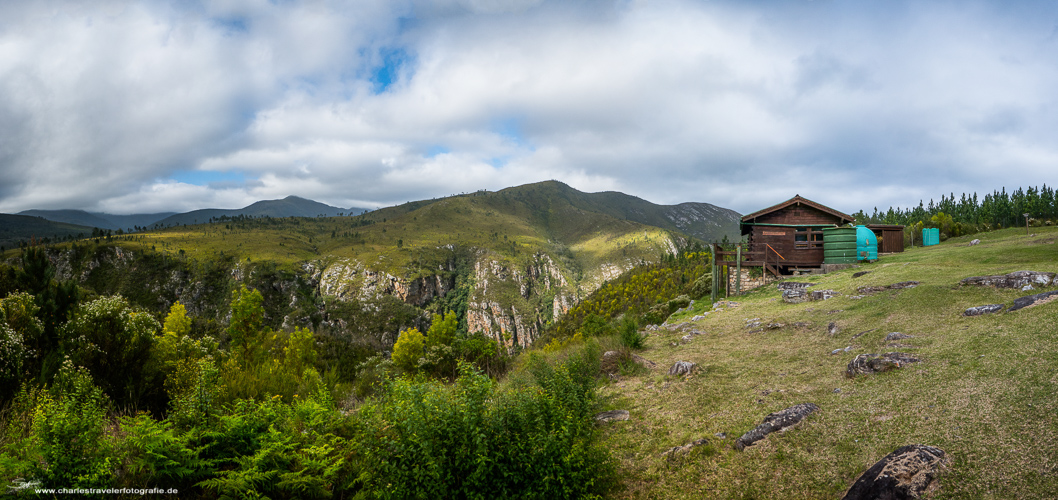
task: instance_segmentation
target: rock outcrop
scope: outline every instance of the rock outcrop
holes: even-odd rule
[[[598,422],[608,422],[629,420],[631,414],[626,410],[612,410],[599,413],[593,418]]]
[[[862,374],[867,375],[888,371],[900,368],[906,364],[918,362],[921,360],[905,353],[895,352],[880,354],[861,354],[856,356],[853,360],[848,363],[846,370],[846,376],[851,377]]]
[[[858,292],[862,294],[869,294],[889,290],[895,290],[913,288],[921,284],[917,281],[905,281],[883,286],[866,286],[858,288]]]
[[[842,500],[895,500],[916,499],[939,486],[937,479],[947,459],[943,450],[931,446],[915,444],[899,448],[876,463],[861,475],[844,496]]]
[[[991,314],[1001,312],[1006,306],[1002,304],[991,304],[987,305],[984,305],[972,307],[965,310],[962,314],[964,316],[977,316],[985,314]]]
[[[1015,299],[1014,302],[1009,311],[1013,312],[1024,308],[1038,305],[1058,299],[1058,290],[1055,291],[1045,292]]]
[[[685,361],[678,361],[669,369],[668,374],[674,376],[681,376],[691,374],[694,370],[697,365],[693,363]]]
[[[734,447],[740,451],[763,439],[769,434],[778,431],[783,432],[798,424],[808,415],[819,410],[818,406],[812,403],[803,403],[768,415],[760,425],[744,434],[735,441]]]
[[[1047,286],[1054,283],[1056,274],[1051,272],[1023,271],[1017,271],[1005,275],[983,276],[977,276],[965,278],[959,282],[961,285],[970,286],[988,286],[996,288],[1022,288],[1026,286]]]
[[[670,459],[689,453],[693,448],[707,444],[709,442],[707,438],[702,438],[681,446],[676,446],[669,449],[662,453],[661,456]]]

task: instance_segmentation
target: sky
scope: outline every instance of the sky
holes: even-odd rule
[[[39,0],[0,3],[0,212],[71,208],[119,214],[243,207],[255,201],[296,195],[340,207],[374,208],[484,189],[492,191],[553,178],[585,192],[620,191],[657,203],[706,202],[746,213],[801,195],[847,213],[938,200],[943,195],[1058,184],[1058,2],[908,2],[897,0],[730,1],[362,0],[356,1],[232,0],[155,2]]]

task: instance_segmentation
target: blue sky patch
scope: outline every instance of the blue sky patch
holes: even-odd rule
[[[435,145],[428,148],[426,153],[426,157],[431,158],[435,157],[442,154],[446,154],[452,152],[449,148],[439,145]]]
[[[220,183],[243,185],[246,181],[245,175],[241,172],[233,171],[222,172],[214,171],[192,170],[184,170],[175,172],[170,175],[170,179],[182,183],[203,186]]]
[[[381,60],[381,65],[374,68],[371,73],[371,81],[374,85],[374,90],[375,94],[380,94],[386,91],[391,85],[399,80],[401,69],[410,63],[411,58],[407,52],[402,48],[382,48],[379,53]]]

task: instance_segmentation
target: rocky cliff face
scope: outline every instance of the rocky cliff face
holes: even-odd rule
[[[231,289],[242,283],[258,289],[264,294],[271,327],[306,325],[311,315],[326,314],[318,297],[368,303],[386,296],[395,297],[406,304],[422,307],[449,294],[456,286],[457,276],[463,276],[467,294],[467,323],[469,331],[494,339],[510,351],[527,347],[538,338],[547,325],[605,282],[642,263],[642,259],[625,259],[615,262],[605,262],[581,273],[559,264],[559,259],[543,251],[515,260],[485,249],[474,249],[460,257],[458,271],[455,253],[443,263],[437,264],[433,273],[409,278],[374,269],[355,259],[324,260],[304,263],[296,270],[280,270],[273,264],[223,259],[207,262],[194,262],[154,252],[135,252],[116,247],[74,248],[53,253],[51,257],[60,280],[73,279],[101,294],[122,294],[140,305],[163,312],[178,299],[191,314],[226,321]],[[675,252],[675,242],[665,241],[662,247]]]

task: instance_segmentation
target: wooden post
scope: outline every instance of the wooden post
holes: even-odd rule
[[[737,275],[736,280],[736,295],[741,295],[741,242],[736,248],[736,271]]]
[[[716,261],[716,244],[710,244],[711,256],[711,271],[712,275],[711,298],[710,306],[717,302],[717,289],[718,281]]]

